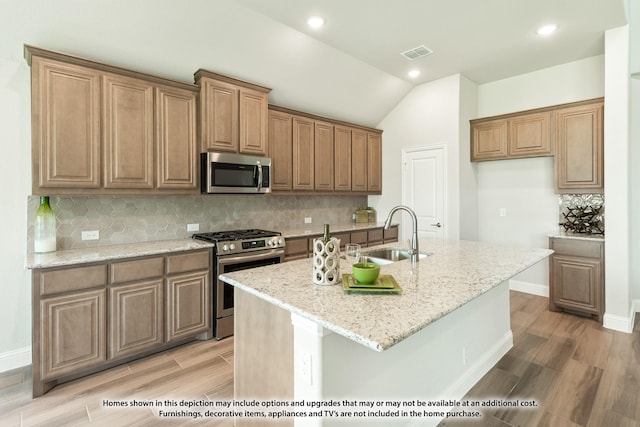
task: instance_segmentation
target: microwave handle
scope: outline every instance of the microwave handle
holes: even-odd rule
[[[261,163],[258,160],[257,164],[258,178],[257,188],[257,192],[261,192],[260,191],[262,187],[263,174],[262,167]]]

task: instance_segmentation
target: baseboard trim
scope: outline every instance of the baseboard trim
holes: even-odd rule
[[[635,319],[636,309],[638,308],[637,301],[634,301],[631,305],[631,312],[628,317],[617,316],[610,314],[605,313],[602,319],[602,326],[608,329],[613,329],[614,331],[625,332],[629,334],[633,331],[633,320]]]
[[[545,297],[549,297],[549,290],[548,286],[543,285],[535,283],[528,282],[510,279],[509,282],[509,286],[511,290],[518,291],[539,296]]]
[[[4,372],[8,371],[29,365],[32,363],[31,352],[31,346],[17,349],[2,353],[0,353],[0,372]]]

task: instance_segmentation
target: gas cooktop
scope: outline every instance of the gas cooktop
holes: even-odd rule
[[[195,239],[202,240],[216,244],[217,252],[218,255],[234,254],[245,252],[270,249],[281,248],[285,247],[285,238],[280,236],[282,233],[258,229],[247,229],[245,230],[233,230],[213,232],[196,233],[191,236]]]

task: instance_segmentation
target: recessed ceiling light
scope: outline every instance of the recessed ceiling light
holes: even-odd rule
[[[557,25],[553,24],[548,24],[550,25],[545,25],[541,27],[537,30],[537,34],[540,35],[544,36],[549,35],[555,31],[556,31],[557,27]]]
[[[408,72],[409,77],[414,78],[418,77],[420,75],[420,71],[418,70],[412,70]]]
[[[324,20],[322,17],[316,16],[311,16],[307,21],[308,25],[313,28],[319,28],[323,26],[324,24]]]

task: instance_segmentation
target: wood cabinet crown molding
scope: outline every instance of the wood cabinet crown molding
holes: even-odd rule
[[[271,111],[276,111],[310,119],[323,122],[331,123],[335,125],[344,126],[363,130],[374,133],[382,134],[383,130],[379,129],[343,121],[336,119],[301,111],[273,104],[269,104],[268,108]]]
[[[133,70],[81,57],[37,47],[26,44],[24,46],[24,58],[30,67],[32,64],[32,58],[36,56],[41,58],[48,59],[81,66],[104,72],[112,73],[125,76],[142,79],[153,83],[180,88],[198,93],[199,89],[197,85]]]
[[[265,93],[270,93],[272,89],[264,86],[249,82],[225,75],[214,72],[204,69],[198,69],[194,74],[195,84],[199,86],[202,78],[207,78],[223,82],[237,86],[246,88]]]

